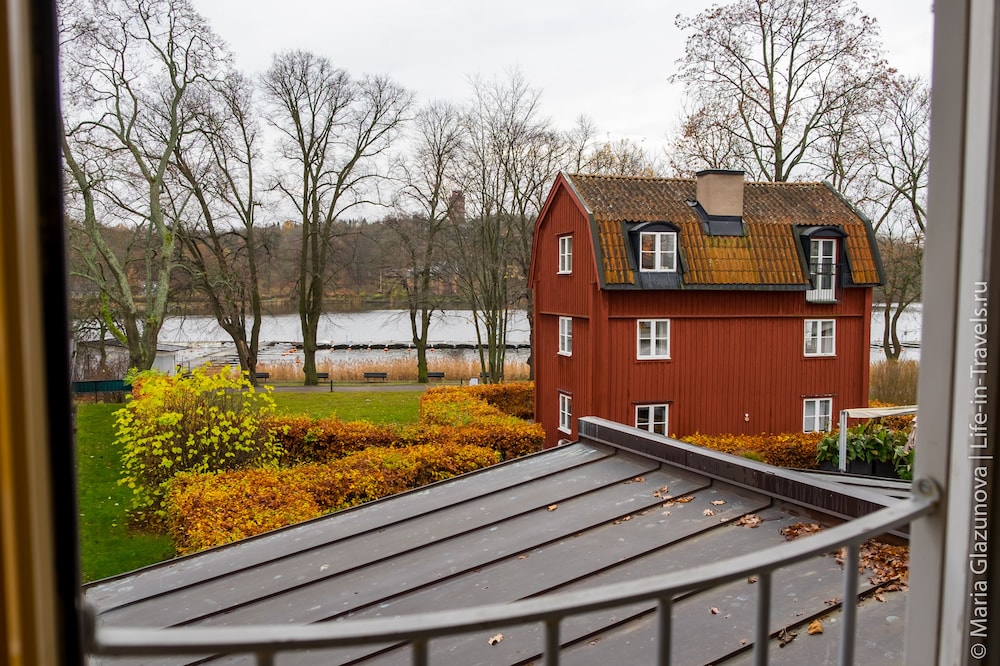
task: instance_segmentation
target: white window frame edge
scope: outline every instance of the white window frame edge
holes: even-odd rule
[[[573,318],[568,316],[559,316],[558,349],[558,355],[568,357],[572,357],[572,338]],[[564,336],[563,323],[569,321],[569,336]],[[563,343],[564,337],[569,340],[569,351],[563,349]]]
[[[636,322],[636,341],[635,356],[636,360],[671,360],[672,335],[672,326],[670,318],[639,318],[635,320]],[[655,327],[651,325],[650,349],[651,353],[648,355],[640,355],[641,342],[640,325],[643,321],[652,323],[659,322],[667,322],[667,353],[664,355],[659,355],[651,352],[655,349]]]
[[[665,426],[663,435],[666,436],[669,431],[670,407],[670,402],[657,402],[655,403],[638,403],[634,404],[633,423],[638,430],[638,413],[640,409],[645,408],[652,409],[658,407],[664,407],[666,419],[664,425]],[[656,434],[653,430],[646,429],[646,431]],[[652,417],[649,421],[653,421]]]
[[[664,230],[662,231],[639,231],[639,238],[638,267],[640,272],[651,273],[677,273],[679,264],[679,248],[678,231]],[[659,245],[660,241],[659,236],[666,235],[672,235],[674,239],[673,260],[673,268],[657,268],[647,269],[642,267],[642,236],[646,234],[657,236],[656,243],[656,248],[654,255],[657,266],[659,263]]]
[[[802,398],[802,415],[801,419],[804,425],[805,419],[805,407],[806,403],[812,401],[818,405],[820,401],[828,401],[830,406],[829,415],[829,421],[828,426],[825,430],[821,429],[807,430],[802,429],[804,433],[813,432],[831,432],[834,423],[833,398],[832,396],[811,396]],[[818,418],[818,414],[813,416],[814,421]]]
[[[573,273],[573,234],[564,234],[558,236],[558,254],[557,275],[568,275]],[[563,243],[568,240],[569,252],[565,254],[569,257],[569,269],[563,269],[562,262],[564,254],[563,249]]]
[[[572,434],[572,395],[563,391],[558,391],[558,425],[557,430],[566,434]],[[569,424],[566,426],[563,425],[563,403],[564,399],[569,401]]]
[[[837,347],[836,343],[837,333],[837,320],[834,318],[810,318],[804,320],[803,331],[803,354],[807,357],[835,357],[837,354]],[[832,341],[832,350],[829,352],[816,351],[818,352],[809,352],[807,348],[808,336],[808,327],[811,322],[818,322],[820,325],[816,331],[821,334],[816,337],[817,343],[817,348],[821,349],[822,345],[821,324],[824,322],[833,322]]]

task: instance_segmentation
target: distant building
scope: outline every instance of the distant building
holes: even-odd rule
[[[594,415],[662,434],[791,432],[828,429],[840,409],[867,405],[872,290],[883,274],[871,224],[827,183],[745,183],[742,171],[709,170],[698,173],[696,180],[559,174],[536,224],[530,280],[534,291],[536,387],[536,417],[546,428],[548,445],[576,437],[576,418]]]

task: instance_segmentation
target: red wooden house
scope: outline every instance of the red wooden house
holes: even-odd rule
[[[827,183],[745,183],[742,171],[709,170],[698,173],[695,180],[559,174],[536,223],[530,280],[534,291],[536,386],[536,417],[546,429],[548,446],[576,436],[576,417],[598,416],[663,434],[792,432],[828,429],[836,410],[867,405],[872,287],[881,282],[882,270],[871,224]]]

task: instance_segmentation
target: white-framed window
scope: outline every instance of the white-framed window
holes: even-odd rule
[[[832,398],[808,398],[803,400],[803,432],[828,432],[831,428],[832,402]]]
[[[640,232],[640,270],[654,272],[677,272],[677,232]]]
[[[565,433],[571,434],[572,430],[572,397],[564,393],[559,393],[559,424],[558,429]]]
[[[806,319],[805,323],[804,338],[804,355],[809,356],[834,356],[836,352],[836,321],[832,319]]]
[[[670,319],[640,319],[637,323],[637,359],[670,359]]]
[[[558,237],[558,274],[568,274],[572,273],[573,236],[569,235]]]
[[[831,302],[836,300],[837,241],[836,239],[811,239],[810,244],[810,276],[814,287],[807,292],[807,300],[819,302]]]
[[[650,404],[648,405],[637,405],[635,411],[635,427],[644,430],[666,436],[668,431],[668,426],[669,404]]]
[[[559,316],[559,337],[558,354],[566,356],[572,356],[572,325],[573,321],[571,317]]]

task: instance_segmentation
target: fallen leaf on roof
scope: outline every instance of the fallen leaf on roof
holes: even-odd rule
[[[529,558],[528,557],[528,555],[524,554],[520,555],[519,555],[517,559],[521,560]]]
[[[718,506],[726,504],[727,503],[723,500],[714,500],[710,502],[713,505]]]
[[[747,639],[741,639],[740,642],[741,645],[746,645],[747,641]]]
[[[599,637],[589,642],[588,645],[593,646],[597,645],[597,643],[602,639]]]
[[[755,514],[746,514],[736,521],[734,525],[755,528],[761,524],[762,520],[760,517]]]
[[[664,503],[660,506],[667,508],[672,507],[677,503],[673,501],[669,501]]]
[[[675,498],[677,499],[673,500],[679,503],[687,503],[691,502],[694,498],[694,496],[687,495],[679,498]]]
[[[637,476],[625,482],[626,484],[631,483],[641,483],[645,482],[645,477],[641,476]]]
[[[672,513],[669,511],[663,511],[661,515],[668,516]]]
[[[822,528],[817,523],[804,523],[800,522],[782,528],[778,531],[789,541],[805,536],[819,532]]]
[[[662,498],[667,496],[669,487],[666,485],[653,492],[654,497]]]
[[[839,596],[831,598],[825,601],[825,604],[833,606],[839,604],[841,600]]]
[[[501,632],[488,639],[488,644],[492,646],[497,644],[501,642],[504,638]]]
[[[758,580],[758,576],[754,575],[752,575],[747,578],[747,582],[750,584],[755,584]]]
[[[791,642],[797,637],[797,633],[787,630],[787,628],[782,628],[778,634],[779,644],[779,648],[782,648],[786,645]]]
[[[555,511],[558,507],[558,505],[556,504],[552,504],[547,507],[547,511],[552,512],[550,511]]]
[[[812,621],[809,625],[807,629],[807,635],[823,634],[823,627],[821,621],[818,619]]]
[[[703,511],[703,515],[708,516],[714,516],[714,511],[711,509],[706,509]]]
[[[880,592],[876,592],[873,596],[875,600],[879,601],[880,602],[884,602],[885,600],[884,595]]]
[[[716,607],[711,607],[710,609],[710,613],[714,615],[716,615],[720,613],[720,610]]]
[[[623,521],[630,521],[632,518],[631,514],[622,518]]]

